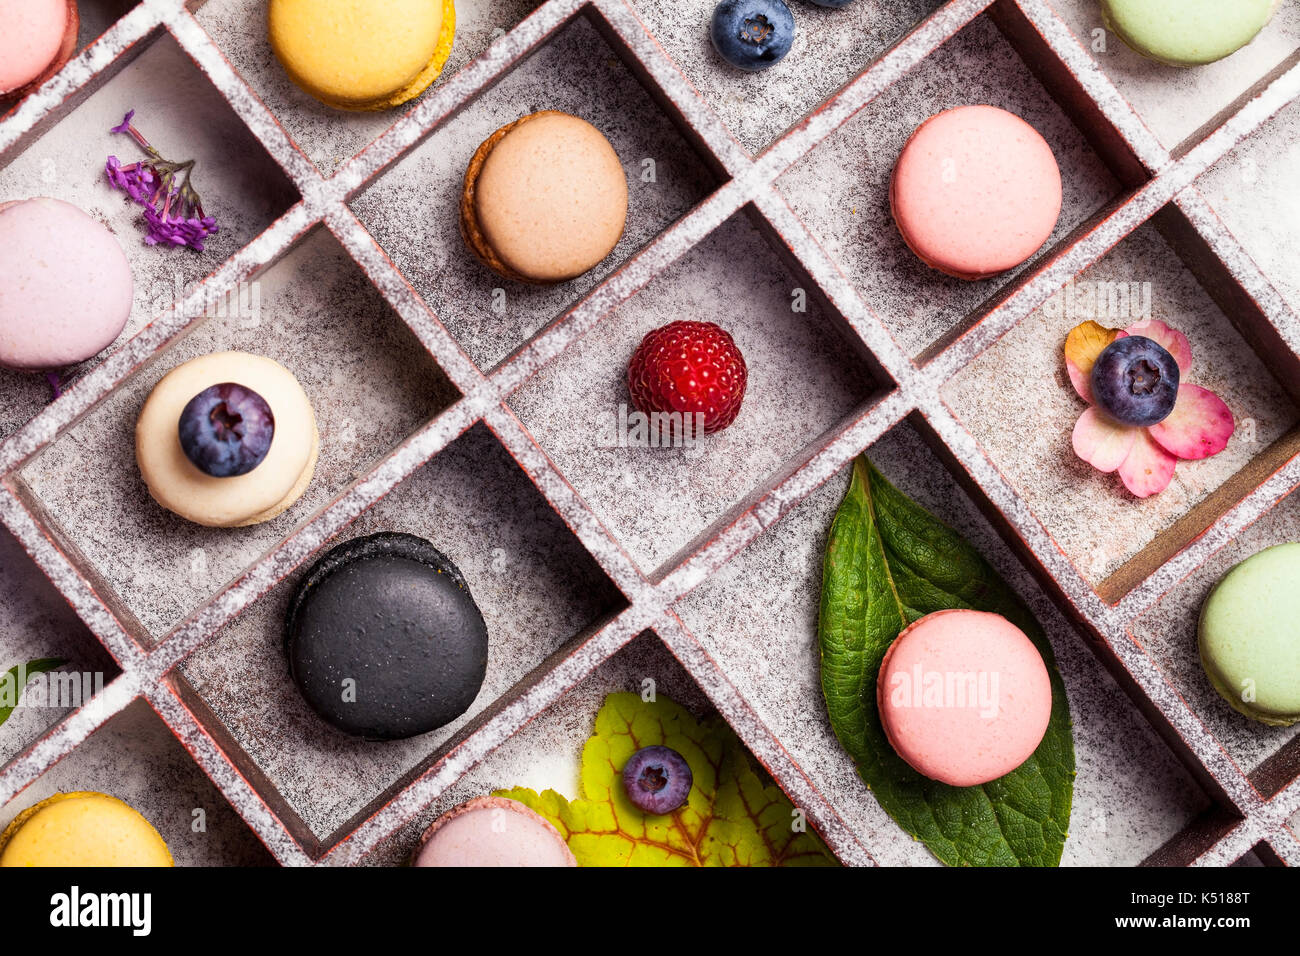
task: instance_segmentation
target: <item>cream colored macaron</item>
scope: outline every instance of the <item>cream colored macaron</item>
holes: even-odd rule
[[[558,111],[543,111],[526,116],[498,130],[478,148],[467,169],[460,211],[460,228],[467,247],[486,265],[504,278],[540,285],[569,280],[593,268],[611,252],[623,234],[628,206],[627,178],[618,156],[605,136],[587,121]]]
[[[144,405],[136,427],[136,455],[141,474],[153,498],[165,508],[197,524],[214,527],[241,527],[268,521],[287,510],[304,493],[312,478],[319,451],[319,436],[312,407],[304,390],[290,371],[270,358],[233,351],[203,355],[172,370],[157,384]],[[200,469],[187,454],[180,438],[180,423],[185,406],[210,387],[231,382],[262,397],[274,418],[274,433],[264,458],[246,473],[217,478]]]
[[[174,863],[165,842],[149,821],[127,804],[116,797],[96,792],[71,792],[57,794],[38,803],[19,814],[0,836],[0,867],[112,867],[145,866],[170,867]]]

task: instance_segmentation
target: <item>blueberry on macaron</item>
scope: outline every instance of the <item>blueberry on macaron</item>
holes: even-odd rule
[[[246,474],[258,466],[269,452],[275,429],[274,416],[266,400],[257,392],[236,383],[220,383],[206,388],[187,403],[180,416],[178,427],[180,443],[188,459],[204,473],[216,477],[231,477]]]
[[[443,727],[468,710],[478,694],[486,673],[488,649],[487,626],[460,570],[428,541],[410,534],[380,533],[348,541],[332,549],[310,568],[292,596],[287,614],[285,640],[292,678],[308,704],[326,721],[345,733],[376,740],[403,739]]]
[[[740,69],[753,72],[764,70],[776,64],[788,53],[793,43],[795,28],[794,18],[789,8],[783,0],[722,0],[713,12],[710,28],[710,34],[714,47],[724,60]]]
[[[158,381],[142,407],[136,425],[136,456],[141,476],[150,494],[161,506],[183,518],[207,527],[236,528],[268,522],[287,511],[305,494],[311,482],[320,453],[320,436],[310,398],[291,370],[269,357],[236,351],[200,355],[172,369]]]

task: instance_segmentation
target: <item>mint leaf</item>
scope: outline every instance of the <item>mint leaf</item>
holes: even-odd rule
[[[780,789],[759,779],[741,742],[721,718],[700,721],[663,695],[650,703],[629,692],[608,695],[596,719],[595,733],[584,746],[581,776],[583,797],[571,801],[551,789],[539,794],[526,788],[497,791],[495,795],[519,801],[548,819],[561,832],[580,866],[829,866],[836,862],[819,838],[796,817],[794,809]],[[626,798],[621,779],[622,768],[637,749],[660,744],[678,750],[691,766],[693,785],[687,804],[668,816],[650,816]]]
[[[4,688],[4,693],[0,695],[0,701],[13,700],[9,704],[0,703],[0,727],[7,721],[16,707],[28,679],[34,675],[58,668],[68,661],[57,658],[35,659],[23,665],[16,665],[0,676],[0,688]],[[19,684],[20,675],[24,678],[23,683]]]
[[[834,731],[885,811],[947,865],[1007,865],[1052,866],[1059,864],[1070,815],[1075,765],[1067,698],[1049,642],[1033,615],[965,539],[896,490],[863,455],[854,462],[851,485],[832,525],[825,560],[819,622],[823,691]],[[1023,630],[1040,650],[1049,670],[1053,694],[1051,720],[1041,745],[1023,765],[1002,778],[977,787],[957,788],[922,777],[897,755],[884,735],[876,705],[876,678],[886,650],[905,626],[931,612],[963,608],[999,613]]]

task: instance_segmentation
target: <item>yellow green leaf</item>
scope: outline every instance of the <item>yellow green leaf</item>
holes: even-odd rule
[[[719,717],[701,722],[667,697],[647,703],[633,693],[610,694],[596,717],[595,733],[584,746],[581,773],[582,797],[570,801],[552,789],[539,794],[526,788],[497,791],[497,795],[520,801],[551,821],[564,837],[581,866],[768,866],[833,865],[837,862],[778,787],[759,778],[741,741]],[[668,746],[680,753],[691,767],[694,782],[687,804],[670,815],[653,817],[629,802],[621,784],[622,767],[637,750],[651,745]]]

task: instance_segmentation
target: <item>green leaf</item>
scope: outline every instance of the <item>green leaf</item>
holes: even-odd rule
[[[0,725],[4,724],[10,717],[20,698],[22,690],[31,676],[61,667],[67,660],[56,658],[35,659],[23,665],[16,665],[0,676],[0,688],[4,688],[4,693],[0,695],[0,700],[12,699],[12,704],[0,704]],[[19,683],[20,675],[24,680]]]
[[[1059,865],[1070,815],[1075,767],[1068,702],[1049,642],[1033,615],[970,544],[888,483],[864,456],[854,462],[851,486],[832,524],[825,561],[819,623],[823,689],[833,729],[885,811],[948,865]],[[967,608],[1001,614],[1024,631],[1041,651],[1050,675],[1053,695],[1050,723],[1039,747],[1022,767],[983,786],[958,788],[926,779],[897,756],[883,732],[876,705],[876,679],[885,651],[905,626],[933,611]]]
[[[700,722],[680,706],[661,696],[655,702],[644,702],[636,694],[618,693],[608,696],[596,719],[595,733],[584,746],[581,775],[582,797],[571,801],[551,789],[539,794],[525,787],[499,791],[495,794],[522,802],[557,826],[581,866],[805,866],[836,865],[834,858],[812,831],[793,826],[801,818],[777,786],[764,784],[751,765],[744,746],[721,718]],[[691,767],[694,782],[687,805],[669,816],[649,816],[628,801],[621,783],[621,769],[638,748],[663,744],[681,753]]]

